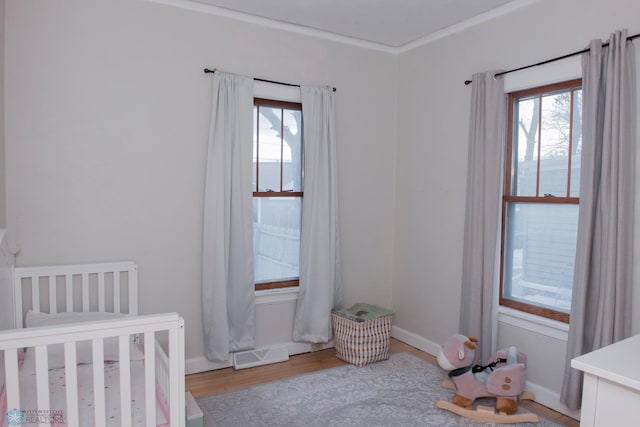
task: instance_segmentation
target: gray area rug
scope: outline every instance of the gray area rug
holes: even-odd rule
[[[437,400],[449,400],[454,392],[441,387],[442,380],[446,379],[446,372],[426,361],[407,353],[394,353],[388,360],[361,367],[349,365],[314,372],[238,390],[220,393],[198,398],[197,402],[204,413],[204,427],[247,427],[285,426],[320,427],[347,426],[351,427],[426,426],[483,426],[494,425],[466,419],[435,406]],[[538,424],[526,423],[508,425],[554,427],[559,425],[541,417]],[[521,407],[518,412],[527,411]]]

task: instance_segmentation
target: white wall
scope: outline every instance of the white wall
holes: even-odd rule
[[[4,32],[5,0],[0,0],[0,228],[4,228],[6,221],[6,190],[5,143],[4,120],[4,39],[5,41]]]
[[[201,71],[206,67],[287,82],[336,86],[340,214],[344,260],[345,299],[348,305],[362,300],[389,306],[391,300],[391,276],[394,175],[395,103],[398,58],[390,54],[323,40],[153,2],[126,0],[60,0],[52,3],[35,0],[8,0],[6,11],[6,87],[7,227],[23,249],[17,260],[18,265],[124,259],[134,259],[139,265],[141,313],[176,311],[186,318],[187,358],[197,358],[203,354],[200,304],[202,199],[209,114],[211,77]],[[258,309],[259,345],[291,339],[291,301],[285,310],[278,304],[263,304]]]
[[[533,63],[582,49],[594,38],[606,39],[615,29],[628,28],[631,35],[640,32],[640,3],[634,0],[581,1],[577,0],[562,1],[541,0],[512,13],[400,55],[399,74],[395,242],[393,277],[393,305],[397,313],[396,326],[437,344],[458,330],[464,219],[470,87],[464,86],[463,81],[470,78],[474,72],[496,69],[508,69]],[[566,345],[563,341],[546,337],[508,325],[500,325],[498,345],[516,345],[529,354],[528,379],[552,393],[559,393]]]

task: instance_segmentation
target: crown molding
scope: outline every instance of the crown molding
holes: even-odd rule
[[[448,36],[458,33],[475,26],[512,12],[540,1],[541,0],[516,0],[504,5],[457,24],[452,25],[413,41],[397,47],[372,42],[303,26],[248,14],[199,2],[195,0],[145,0],[147,1],[207,14],[228,18],[240,21],[304,35],[354,46],[398,55],[428,44]]]
[[[516,0],[494,9],[443,29],[430,34],[411,42],[397,48],[395,53],[400,54],[428,44],[443,38],[463,31],[491,20],[501,16],[506,15],[520,9],[539,2],[541,0]]]
[[[223,17],[276,29],[282,30],[317,38],[354,46],[389,53],[397,53],[398,48],[392,47],[355,38],[344,36],[316,29],[252,15],[198,2],[193,0],[145,0],[150,2],[162,4],[202,13]]]

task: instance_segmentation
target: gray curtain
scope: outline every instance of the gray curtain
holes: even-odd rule
[[[607,48],[599,40],[591,41],[590,51],[583,56],[583,133],[578,234],[567,356],[561,399],[570,409],[580,408],[582,388],[582,373],[570,367],[571,359],[628,337],[631,333],[631,317],[633,250],[633,234],[636,126],[636,98],[634,49],[624,30],[612,34]]]
[[[294,341],[318,343],[327,342],[332,338],[331,308],[342,308],[342,288],[339,226],[338,217],[336,136],[334,96],[332,88],[301,87],[303,126],[304,156],[304,189],[301,240],[300,271],[299,292],[296,309],[293,336]]]
[[[247,77],[216,71],[213,78],[212,108],[207,157],[204,202],[202,257],[202,305],[205,354],[209,360],[226,361],[229,357],[229,353],[254,348],[255,289],[254,278],[252,200],[252,142],[253,120],[253,79]]]
[[[462,290],[460,312],[460,332],[468,336],[476,336],[480,341],[480,351],[475,355],[483,361],[488,360],[495,347],[494,331],[496,327],[495,274],[501,189],[502,160],[505,108],[504,82],[502,78],[495,78],[496,71],[473,74],[469,135],[465,221],[462,275]]]

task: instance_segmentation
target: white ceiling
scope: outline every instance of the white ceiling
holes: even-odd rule
[[[454,28],[463,28],[477,22],[505,13],[532,1],[522,0],[193,0],[193,1],[210,5],[223,11],[254,18],[259,18],[320,32],[335,36],[348,38],[389,48],[400,48]]]

